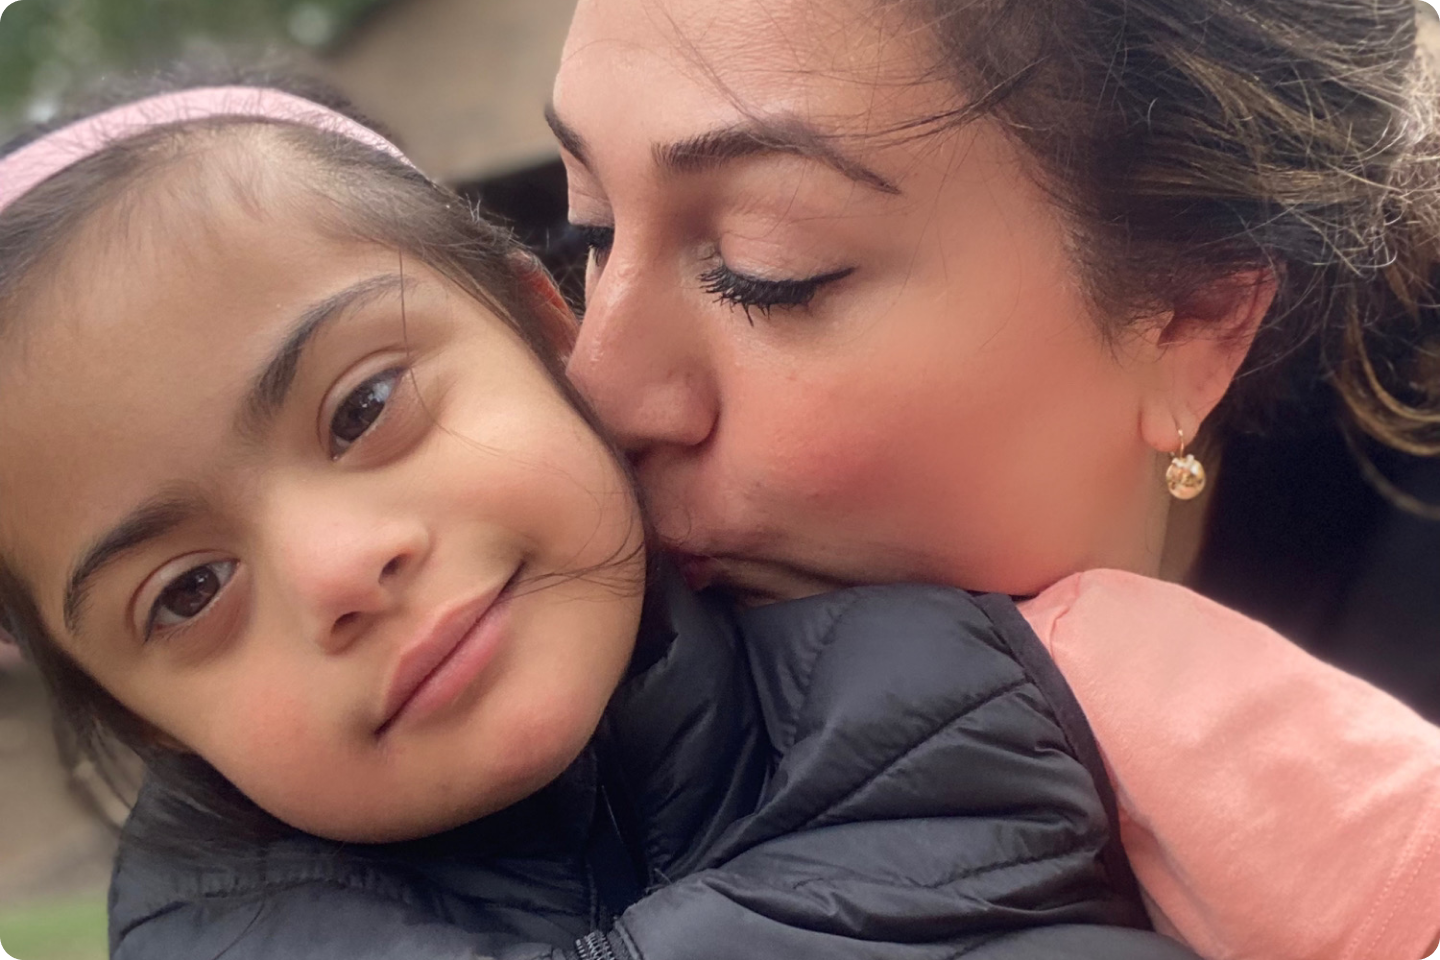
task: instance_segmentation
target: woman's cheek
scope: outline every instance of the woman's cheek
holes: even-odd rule
[[[867,370],[821,370],[816,375],[766,386],[758,385],[736,395],[758,396],[765,401],[749,407],[750,461],[767,464],[767,469],[755,472],[755,487],[789,491],[796,500],[816,505],[856,507],[888,503],[914,482],[916,472],[925,468],[923,462],[938,445],[936,407],[890,386],[886,389],[867,381]]]

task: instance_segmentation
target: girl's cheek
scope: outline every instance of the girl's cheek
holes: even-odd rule
[[[313,740],[315,724],[303,698],[296,694],[278,692],[272,689],[256,689],[241,700],[232,719],[237,728],[237,738],[243,745],[247,755],[262,756],[269,751],[287,752]]]
[[[238,687],[232,696],[213,701],[221,712],[209,726],[204,739],[209,747],[201,746],[200,753],[262,806],[271,806],[289,795],[302,796],[328,773],[335,773],[348,746],[338,740],[338,724],[324,724],[312,704],[300,691],[280,689],[266,682]]]

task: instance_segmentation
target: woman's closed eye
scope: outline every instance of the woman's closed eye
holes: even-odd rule
[[[238,565],[235,560],[225,559],[212,561],[190,567],[163,586],[150,608],[144,631],[145,639],[149,640],[158,633],[188,624],[206,611],[234,577]]]
[[[336,459],[340,457],[375,425],[382,417],[406,371],[401,368],[391,368],[367,379],[343,398],[331,416],[328,431],[328,445],[331,458]]]
[[[613,227],[598,225],[571,223],[570,227],[574,234],[587,248],[597,267],[602,267],[614,243],[615,231]]]
[[[808,306],[824,286],[843,279],[854,273],[854,268],[845,268],[803,278],[768,279],[751,276],[734,270],[723,262],[700,275],[702,288],[721,302],[741,307],[753,324],[752,310],[758,310],[768,317],[775,308],[802,308]],[[610,226],[572,223],[570,227],[590,251],[597,268],[602,268],[614,244],[616,230]]]
[[[754,277],[739,273],[722,263],[701,275],[704,290],[721,301],[741,307],[753,326],[752,310],[758,310],[768,318],[775,308],[802,308],[808,306],[823,287],[848,277],[854,272],[854,268],[847,268],[805,278],[772,280]]]

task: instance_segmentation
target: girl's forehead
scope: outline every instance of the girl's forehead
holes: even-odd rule
[[[309,226],[298,208],[281,206],[262,216],[236,205],[218,204],[203,218],[155,216],[130,218],[117,235],[93,234],[70,247],[53,275],[35,289],[0,338],[0,391],[8,400],[0,409],[0,446],[8,452],[0,462],[0,546],[28,572],[43,567],[46,588],[86,538],[119,512],[161,491],[177,476],[200,482],[238,452],[234,427],[237,406],[258,369],[305,308],[326,293],[395,268],[394,252],[328,238]],[[193,218],[198,229],[174,229]]]
[[[79,395],[80,386],[109,382],[120,400],[136,400],[190,383],[177,363],[201,361],[211,370],[242,365],[247,354],[242,345],[262,342],[283,313],[282,306],[331,281],[333,273],[347,268],[337,255],[339,247],[282,210],[260,217],[218,204],[203,217],[149,208],[132,216],[101,217],[64,250],[22,300],[5,334],[20,346],[0,362],[5,378],[33,392]],[[162,382],[135,382],[142,371],[169,369],[172,375]]]
[[[163,330],[164,312],[155,312],[154,302],[173,303],[199,289],[227,283],[272,249],[273,243],[254,248],[255,238],[313,231],[302,214],[302,207],[273,187],[262,190],[258,183],[241,187],[217,156],[213,168],[188,159],[100,197],[70,226],[59,242],[42,250],[39,260],[27,272],[7,309],[0,337],[18,337],[27,342],[59,338],[72,341],[103,336],[118,324],[127,338],[177,335]],[[83,350],[74,342],[71,360],[83,360]]]

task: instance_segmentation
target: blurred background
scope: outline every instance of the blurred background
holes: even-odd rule
[[[548,263],[576,300],[585,248],[565,230],[564,176],[542,115],[574,0],[18,0],[0,14],[0,143],[33,122],[47,122],[77,90],[178,59],[285,60],[330,80],[393,134],[418,165],[506,220]],[[1278,628],[1321,656],[1394,692],[1432,719],[1440,719],[1440,523],[1397,509],[1364,474],[1373,468],[1395,486],[1430,503],[1440,504],[1440,463],[1388,457],[1346,441],[1324,389],[1265,437],[1222,437],[1224,463],[1207,504],[1177,511],[1177,523],[1188,525],[1192,548],[1171,575]],[[123,804],[54,734],[35,676],[0,644],[0,943],[19,960],[98,960],[105,956],[105,889]],[[1440,24],[1429,7],[1420,6],[1425,44],[1439,50]]]
[[[421,165],[443,181],[464,182],[526,164],[553,151],[541,115],[574,0],[22,0],[5,9],[0,37],[0,137],[25,123],[51,120],[67,98],[107,78],[173,62],[231,55],[246,59],[280,56],[328,77],[401,137]]]

